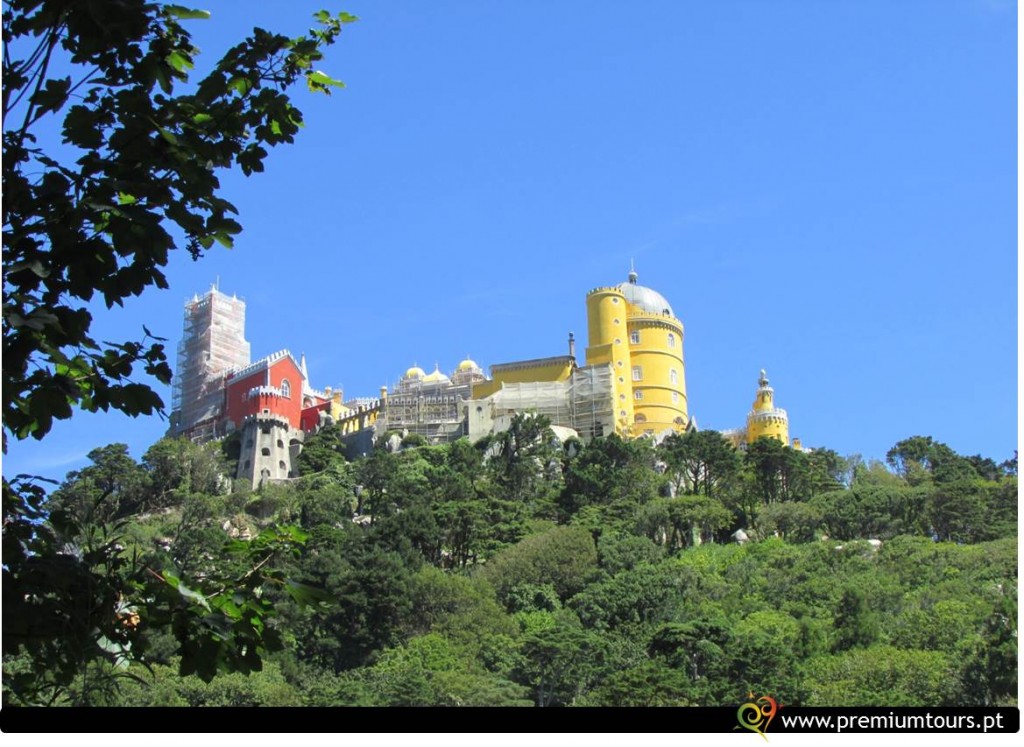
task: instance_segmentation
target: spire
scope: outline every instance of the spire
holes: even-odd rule
[[[770,385],[765,370],[761,368],[758,383],[758,388],[753,407],[754,411],[765,411],[774,409],[774,390]]]
[[[636,284],[638,280],[638,275],[635,270],[633,258],[631,258],[630,263],[630,271],[628,277],[628,281],[632,284]]]
[[[303,351],[300,355],[300,370],[304,381],[308,381],[308,376],[307,365],[305,356]]]

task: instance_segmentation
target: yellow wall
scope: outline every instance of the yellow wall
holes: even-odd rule
[[[747,420],[747,443],[752,443],[758,439],[768,437],[777,439],[785,445],[789,445],[788,415],[784,411],[775,407],[773,390],[767,384],[767,379],[763,381],[756,394],[752,409]]]
[[[632,435],[638,436],[647,431],[658,433],[670,427],[681,433],[689,422],[685,382],[685,368],[682,348],[683,336],[682,324],[674,318],[646,313],[631,307],[628,325],[631,367],[627,372],[635,414]],[[639,368],[640,380],[634,380],[633,368]]]
[[[631,365],[628,328],[629,307],[621,291],[616,286],[592,290],[587,297],[588,333],[588,346],[586,350],[586,365],[611,364],[613,371],[613,392],[616,432],[622,435],[629,435],[634,418],[634,404],[630,376]]]
[[[472,388],[472,399],[481,399],[491,395],[502,388],[503,383],[553,382],[566,380],[570,377],[572,370],[572,361],[566,357],[557,357],[518,362],[511,364],[502,364],[492,367],[492,380],[476,383]]]

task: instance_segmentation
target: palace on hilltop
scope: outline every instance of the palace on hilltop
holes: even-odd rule
[[[337,428],[353,454],[368,453],[380,436],[417,434],[430,443],[444,443],[464,436],[474,440],[506,430],[517,414],[529,412],[548,416],[558,437],[576,436],[584,440],[615,433],[625,438],[648,437],[655,439],[697,428],[689,409],[685,382],[684,327],[663,295],[638,283],[638,275],[632,268],[625,283],[592,289],[586,296],[588,338],[584,361],[577,360],[575,335],[569,333],[566,354],[491,365],[488,374],[468,356],[448,375],[436,365],[430,374],[413,364],[392,388],[381,387],[376,396],[344,400],[342,392],[311,387],[304,355],[297,360],[286,349],[251,363],[249,343],[244,338],[245,303],[214,288],[186,302],[183,338],[179,345],[170,433],[202,441],[240,433],[241,453],[236,478],[256,485],[295,476],[295,460],[307,435],[325,427]],[[724,433],[739,449],[759,438],[773,438],[790,445],[787,411],[774,406],[774,392],[763,369],[745,428]]]

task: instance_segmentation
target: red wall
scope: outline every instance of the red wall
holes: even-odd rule
[[[291,358],[287,356],[270,364],[269,376],[265,366],[241,378],[229,380],[227,384],[227,415],[237,428],[245,416],[259,414],[264,409],[269,409],[272,414],[284,416],[293,428],[299,428],[301,423],[302,401],[302,379],[300,370]],[[280,388],[284,380],[288,380],[290,387],[290,397],[283,397],[262,395],[255,398],[246,398],[247,393],[253,388],[268,385],[268,377],[270,386]]]
[[[329,411],[330,405],[330,401],[324,401],[313,405],[302,410],[301,415],[301,422],[302,430],[308,432],[313,431],[319,424],[319,413],[325,410]]]

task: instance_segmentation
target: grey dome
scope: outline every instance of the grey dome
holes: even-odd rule
[[[619,287],[628,303],[633,305],[646,312],[660,315],[666,313],[671,316],[675,316],[669,303],[661,294],[650,288],[636,284],[637,275],[635,271],[630,273],[628,282],[622,283]]]

